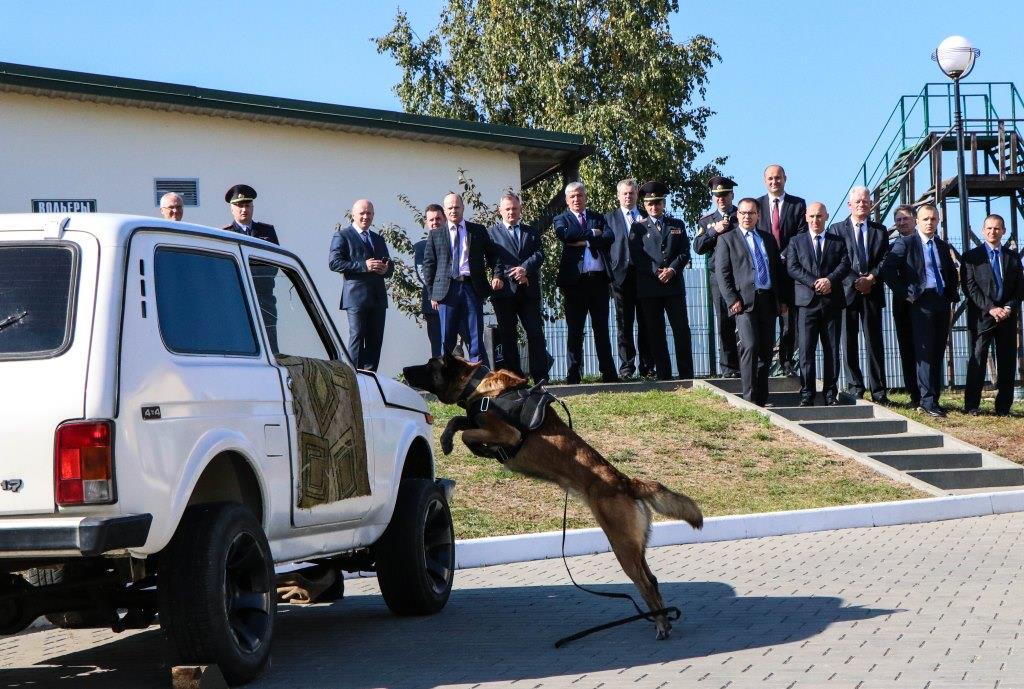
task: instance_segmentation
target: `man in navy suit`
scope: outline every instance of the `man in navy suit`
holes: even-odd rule
[[[798,311],[799,348],[801,379],[801,407],[813,406],[816,389],[816,351],[820,339],[823,352],[823,397],[826,406],[836,404],[841,320],[845,298],[842,282],[851,269],[845,240],[837,233],[824,230],[828,215],[824,203],[814,202],[809,205],[806,214],[809,231],[798,235],[790,241],[786,259],[787,270],[794,283],[794,304]]]
[[[971,346],[964,396],[964,412],[973,415],[978,414],[989,349],[994,341],[996,349],[997,377],[996,415],[1008,415],[1012,404],[1015,379],[1016,349],[1018,318],[1024,284],[1020,260],[1016,253],[1000,244],[1005,232],[1005,221],[1000,215],[992,214],[985,219],[982,234],[986,243],[963,253],[961,268],[963,290],[967,297],[967,320]]]
[[[485,253],[488,266],[492,272],[491,301],[497,321],[504,361],[503,367],[524,376],[519,353],[517,323],[521,322],[526,334],[530,374],[535,384],[547,379],[548,361],[541,306],[540,271],[544,256],[539,235],[532,227],[522,222],[521,200],[514,193],[505,193],[499,201],[499,210],[502,220],[487,229],[488,243]]]
[[[374,217],[373,204],[364,198],[354,202],[351,210],[352,224],[336,231],[330,246],[329,268],[345,277],[340,307],[347,312],[349,329],[348,351],[358,369],[377,371],[381,353],[388,300],[385,279],[393,274],[394,266],[383,238],[369,229]]]
[[[589,313],[601,375],[604,382],[615,382],[619,380],[611,351],[608,323],[610,268],[609,250],[613,240],[602,214],[587,210],[587,195],[584,185],[578,181],[566,185],[565,196],[568,210],[555,217],[553,223],[556,236],[562,243],[562,252],[556,282],[562,291],[567,329],[567,384],[580,383],[583,366],[583,344],[586,319]]]
[[[413,245],[414,255],[414,269],[421,286],[421,314],[424,319],[431,348],[431,357],[438,357],[442,355],[439,312],[432,306],[429,289],[423,275],[423,258],[428,239],[424,238]],[[444,212],[442,206],[438,204],[432,203],[425,207],[425,224],[428,234],[441,227],[444,222]]]
[[[743,198],[738,205],[737,212],[739,227],[720,236],[715,250],[716,274],[720,290],[736,320],[739,337],[740,372],[744,399],[760,406],[766,406],[769,392],[768,383],[774,340],[775,324],[779,314],[788,311],[791,297],[787,284],[782,282],[784,269],[774,237],[770,233],[757,230],[760,203],[754,198]]]
[[[711,285],[711,298],[718,323],[718,336],[719,348],[718,364],[720,376],[728,378],[739,378],[739,362],[735,318],[729,314],[729,307],[719,290],[716,274],[714,251],[720,235],[737,228],[736,208],[733,204],[735,182],[728,177],[716,176],[709,181],[709,187],[717,210],[700,218],[698,231],[694,239],[693,246],[696,253],[707,256],[706,265]]]
[[[485,251],[487,239],[485,226],[464,220],[464,202],[460,195],[451,192],[442,201],[447,223],[429,235],[429,240],[424,250],[423,277],[430,290],[431,307],[438,309],[441,325],[442,351],[446,354],[454,350],[460,331],[468,334],[467,357],[470,362],[486,362],[483,346],[483,320],[482,305],[491,291],[486,278]]]
[[[850,191],[848,205],[851,215],[847,220],[833,225],[830,230],[845,238],[850,256],[851,271],[845,280],[846,304],[844,321],[845,367],[848,391],[859,399],[869,389],[873,402],[888,405],[882,325],[882,313],[885,306],[885,297],[880,272],[884,258],[889,248],[886,227],[870,220],[871,194],[867,187],[857,186]],[[859,335],[860,329],[864,332],[865,351],[867,358],[867,385],[861,368]]]
[[[781,261],[785,261],[787,247],[793,237],[807,229],[806,216],[806,203],[804,199],[787,193],[785,187],[787,180],[784,168],[776,163],[766,167],[764,173],[764,182],[768,193],[758,198],[760,216],[757,229],[772,235],[779,249]],[[779,336],[779,363],[784,375],[795,375],[794,353],[796,336],[794,309],[779,314],[780,331]],[[793,290],[788,274],[783,271],[782,284],[776,286],[787,294]]]
[[[680,379],[693,378],[692,346],[682,271],[690,261],[689,239],[682,221],[665,216],[665,199],[669,190],[664,183],[650,181],[641,187],[639,192],[649,217],[632,223],[629,234],[629,249],[635,268],[636,289],[648,329],[648,338],[655,360],[659,380],[672,379],[671,361],[668,353],[665,323],[666,314],[672,328],[678,373]]]
[[[642,217],[637,207],[638,187],[634,179],[624,179],[617,183],[617,196],[619,207],[605,215],[606,225],[614,237],[610,251],[612,281],[610,287],[615,304],[619,363],[618,374],[623,377],[632,377],[637,371],[636,359],[639,358],[639,371],[641,378],[653,375],[654,367],[643,314],[636,292],[636,271],[630,256],[628,235],[631,225]],[[634,346],[634,322],[637,333]]]
[[[947,413],[939,406],[939,399],[942,375],[941,364],[950,325],[951,305],[958,301],[958,275],[950,253],[949,245],[936,235],[939,213],[933,204],[923,204],[917,211],[917,232],[896,238],[884,260],[881,274],[893,293],[893,299],[905,299],[910,305],[910,314],[916,358],[916,371],[921,405],[919,409],[934,417],[944,417]]]
[[[909,394],[911,407],[917,408],[920,404],[919,393],[916,377],[916,361],[913,343],[913,337],[909,303],[901,299],[892,299],[892,315],[901,364],[902,374],[905,388]],[[904,204],[897,207],[894,213],[895,228],[900,236],[916,234],[914,209],[910,204]]]

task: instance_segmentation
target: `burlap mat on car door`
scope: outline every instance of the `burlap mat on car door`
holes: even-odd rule
[[[292,380],[292,393],[300,458],[299,485],[297,507],[305,509],[354,497],[370,495],[364,425],[356,371],[342,362],[279,355],[276,361],[287,369]]]

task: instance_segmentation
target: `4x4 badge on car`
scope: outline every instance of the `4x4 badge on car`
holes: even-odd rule
[[[0,481],[0,487],[4,491],[18,492],[23,486],[23,480],[19,479],[8,479]]]
[[[147,407],[142,407],[141,410],[142,418],[145,420],[157,420],[161,419],[161,410],[159,406],[149,406]]]

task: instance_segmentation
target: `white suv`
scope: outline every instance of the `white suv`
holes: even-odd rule
[[[0,216],[0,612],[0,634],[17,633],[41,615],[64,627],[142,628],[159,619],[182,663],[217,663],[230,683],[254,679],[269,658],[276,607],[274,564],[312,562],[317,574],[376,570],[385,601],[397,614],[425,614],[440,611],[449,597],[454,567],[454,541],[448,498],[451,482],[435,479],[428,408],[415,391],[393,380],[353,369],[327,311],[300,259],[280,247],[234,233],[149,218],[98,214]],[[332,594],[340,597],[340,576]]]

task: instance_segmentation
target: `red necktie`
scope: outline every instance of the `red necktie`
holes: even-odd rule
[[[772,233],[776,239],[777,245],[781,247],[781,237],[780,228],[779,199],[774,199],[773,203],[771,219],[771,225]]]

